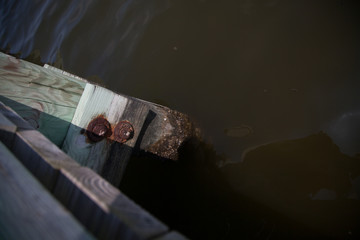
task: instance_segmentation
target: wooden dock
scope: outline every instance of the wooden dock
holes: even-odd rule
[[[0,239],[90,239],[94,238],[103,239],[185,239],[185,237],[169,228],[120,192],[118,187],[131,154],[147,154],[164,159],[177,160],[179,147],[187,140],[197,133],[186,115],[152,103],[115,93],[107,89],[90,83],[85,80],[49,66],[43,67],[0,53],[0,131],[0,192]]]

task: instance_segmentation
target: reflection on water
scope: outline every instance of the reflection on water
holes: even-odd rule
[[[183,212],[178,212],[169,205],[151,205],[147,200],[149,196],[125,186],[136,185],[136,180],[129,176],[124,188],[147,207],[156,212],[173,226],[196,238],[208,231],[208,238],[221,239],[242,237],[267,238],[294,237],[298,233],[302,236],[332,236],[344,238],[354,238],[359,221],[359,197],[360,109],[360,30],[358,26],[360,7],[359,1],[343,0],[308,1],[256,0],[179,0],[57,1],[53,0],[27,1],[8,0],[0,4],[0,48],[14,54],[20,53],[24,59],[32,52],[36,62],[52,62],[70,72],[101,82],[115,91],[163,104],[189,114],[203,128],[205,141],[213,147],[196,147],[186,157],[198,165],[190,168],[191,164],[153,163],[155,172],[170,182],[156,181],[148,189],[158,190],[158,195],[176,204]],[[223,167],[221,171],[205,163],[214,162]],[[145,161],[138,160],[141,164],[129,167],[140,171]],[[169,173],[178,171],[178,181]],[[200,225],[198,221],[208,223],[213,228]],[[173,219],[174,215],[184,217],[179,220]],[[226,188],[225,178],[232,184]],[[208,209],[217,219],[209,217]],[[202,211],[191,216],[198,208]],[[164,196],[162,186],[168,190]]]
[[[360,153],[359,148],[360,150],[360,111],[350,111],[343,114],[339,116],[329,123],[329,126],[327,127],[327,131],[331,137],[340,148],[344,152],[351,155],[355,155]]]
[[[144,30],[154,15],[168,8],[168,0],[156,0],[152,1],[138,0],[129,0],[101,2],[97,2],[90,0],[73,1],[69,0],[62,1],[50,0],[20,2],[15,0],[11,0],[1,3],[0,27],[0,35],[1,39],[0,46],[3,50],[10,46],[10,53],[21,53],[22,58],[28,56],[32,50],[39,49],[42,55],[42,62],[55,62],[58,50],[65,59],[64,65],[66,69],[83,76],[97,75],[103,78],[108,78],[107,71],[120,77],[129,60],[129,58],[142,35]]]
[[[0,45],[2,50],[11,45],[11,53],[21,52],[21,57],[27,57],[35,48],[41,48],[43,62],[54,62],[56,58],[56,54],[59,50],[62,44],[64,39],[69,33],[79,22],[92,2],[87,0],[77,1],[56,1],[52,0],[32,1],[23,1],[9,0],[2,3],[0,9],[1,9],[0,20],[1,26],[0,33],[1,41]]]

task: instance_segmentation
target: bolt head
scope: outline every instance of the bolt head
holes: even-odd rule
[[[111,136],[111,126],[109,122],[102,116],[97,116],[99,117],[94,118],[88,125],[86,132],[87,135],[89,140],[92,142],[98,142],[107,137]]]
[[[130,122],[126,121],[120,121],[116,126],[114,130],[114,140],[118,142],[123,143],[129,140],[133,137],[134,133],[134,129]]]

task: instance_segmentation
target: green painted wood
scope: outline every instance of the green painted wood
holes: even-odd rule
[[[69,212],[65,210],[23,166],[10,152],[2,142],[0,142],[0,235],[0,239],[94,239],[73,217]]]
[[[89,82],[85,79],[75,75],[67,72],[63,70],[57,68],[49,65],[45,63],[44,68],[51,70],[60,74],[61,74],[62,78],[64,74],[66,79],[67,78],[69,81],[73,81],[82,85],[85,86],[84,82],[85,83]]]
[[[58,146],[61,147],[65,136],[86,83],[86,82],[80,79],[49,69],[0,53],[0,100],[13,109],[32,125]]]
[[[149,111],[149,106],[139,101],[120,95],[101,87],[90,84],[87,84],[80,100],[70,127],[62,148],[65,152],[83,166],[87,166],[103,176],[106,179],[116,186],[118,186],[127,163],[129,159],[145,120]],[[118,122],[125,120],[129,121],[134,128],[134,135],[132,139],[123,144],[118,143],[112,140],[106,139],[96,143],[90,142],[84,132],[90,121],[100,115],[104,116],[114,128]]]

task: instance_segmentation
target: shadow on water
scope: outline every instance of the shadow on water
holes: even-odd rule
[[[265,145],[248,152],[242,163],[229,164],[220,169],[216,166],[216,162],[222,161],[222,157],[216,154],[212,146],[193,139],[183,146],[179,162],[174,162],[140,156],[135,157],[130,161],[120,189],[145,208],[175,229],[194,239],[303,239],[316,238],[357,239],[360,235],[360,171],[360,158],[350,157],[341,153],[338,148],[326,134],[320,132],[301,139],[284,141]]]

